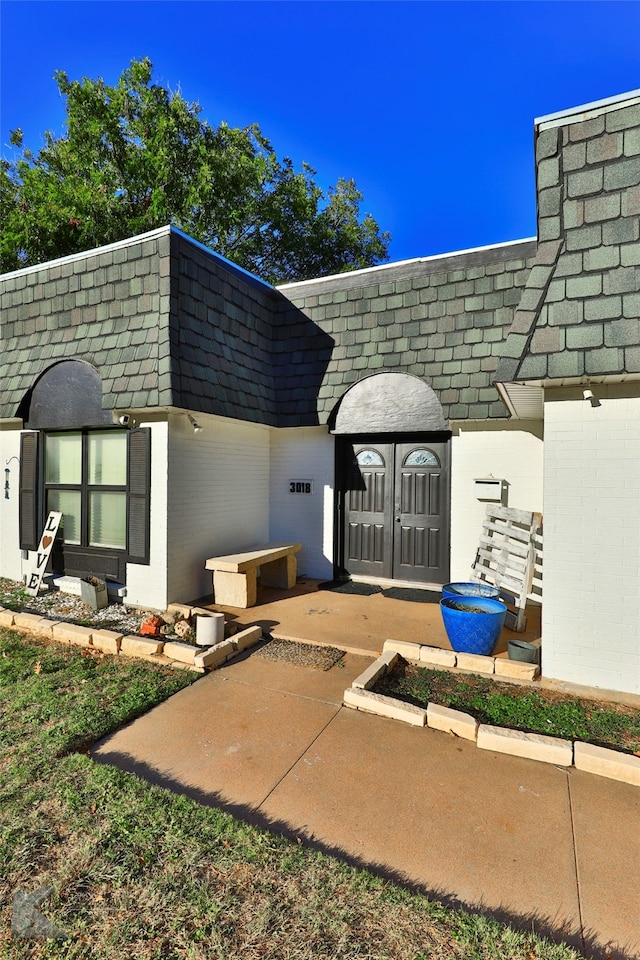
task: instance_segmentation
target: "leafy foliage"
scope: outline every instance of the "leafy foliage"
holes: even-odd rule
[[[371,215],[360,216],[361,195],[352,179],[341,179],[325,193],[314,182],[315,171],[305,163],[297,171],[289,157],[280,160],[256,124],[240,129],[221,123],[214,128],[201,118],[199,107],[152,81],[152,62],[146,59],[131,62],[114,87],[100,79],[73,81],[61,70],[54,75],[60,92],[66,99],[66,135],[60,138],[46,131],[44,145],[37,154],[24,147],[21,130],[12,131],[11,142],[18,154],[14,161],[0,161],[0,215],[4,224],[0,244],[0,268],[10,270],[99,246],[171,223],[239,265],[273,283],[304,279],[375,265],[387,258],[388,234],[382,233]]]

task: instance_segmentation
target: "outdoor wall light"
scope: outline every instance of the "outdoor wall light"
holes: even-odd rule
[[[594,396],[593,392],[589,389],[583,389],[583,399],[589,401],[592,407],[597,407],[601,406],[601,402]]]
[[[127,414],[123,414],[118,417],[118,423],[123,427],[131,429],[137,427],[137,422],[132,416]]]
[[[189,413],[188,418],[190,422],[193,429],[194,434],[201,433],[203,429],[195,420]]]

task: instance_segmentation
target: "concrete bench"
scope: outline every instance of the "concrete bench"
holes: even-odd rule
[[[206,561],[205,568],[213,571],[213,586],[216,604],[241,608],[246,608],[256,604],[258,569],[260,570],[260,581],[262,585],[286,589],[295,587],[297,571],[297,560],[295,554],[301,550],[301,544],[273,543],[254,547],[240,553],[210,558]]]

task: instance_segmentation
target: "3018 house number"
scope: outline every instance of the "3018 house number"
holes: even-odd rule
[[[293,494],[313,494],[313,481],[307,480],[289,480],[289,492]]]

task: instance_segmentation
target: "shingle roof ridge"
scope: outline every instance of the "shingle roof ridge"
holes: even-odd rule
[[[534,119],[534,126],[537,127],[543,124],[550,123],[556,124],[563,119],[569,122],[577,115],[585,113],[591,113],[595,111],[602,111],[608,108],[619,108],[633,100],[640,100],[640,88],[631,91],[610,97],[594,101],[542,116]]]
[[[101,254],[105,252],[130,246],[166,235],[176,228],[166,225],[147,232],[89,249],[24,267],[0,275],[0,279],[4,280],[26,275],[55,266],[84,259]]]
[[[296,281],[276,286],[277,290],[283,291],[291,287],[296,287],[333,281],[390,269],[416,264],[435,262],[439,260],[447,260],[455,257],[503,248],[538,241],[536,236],[501,242],[431,255],[406,259],[378,265],[319,278],[312,278],[301,281]]]

